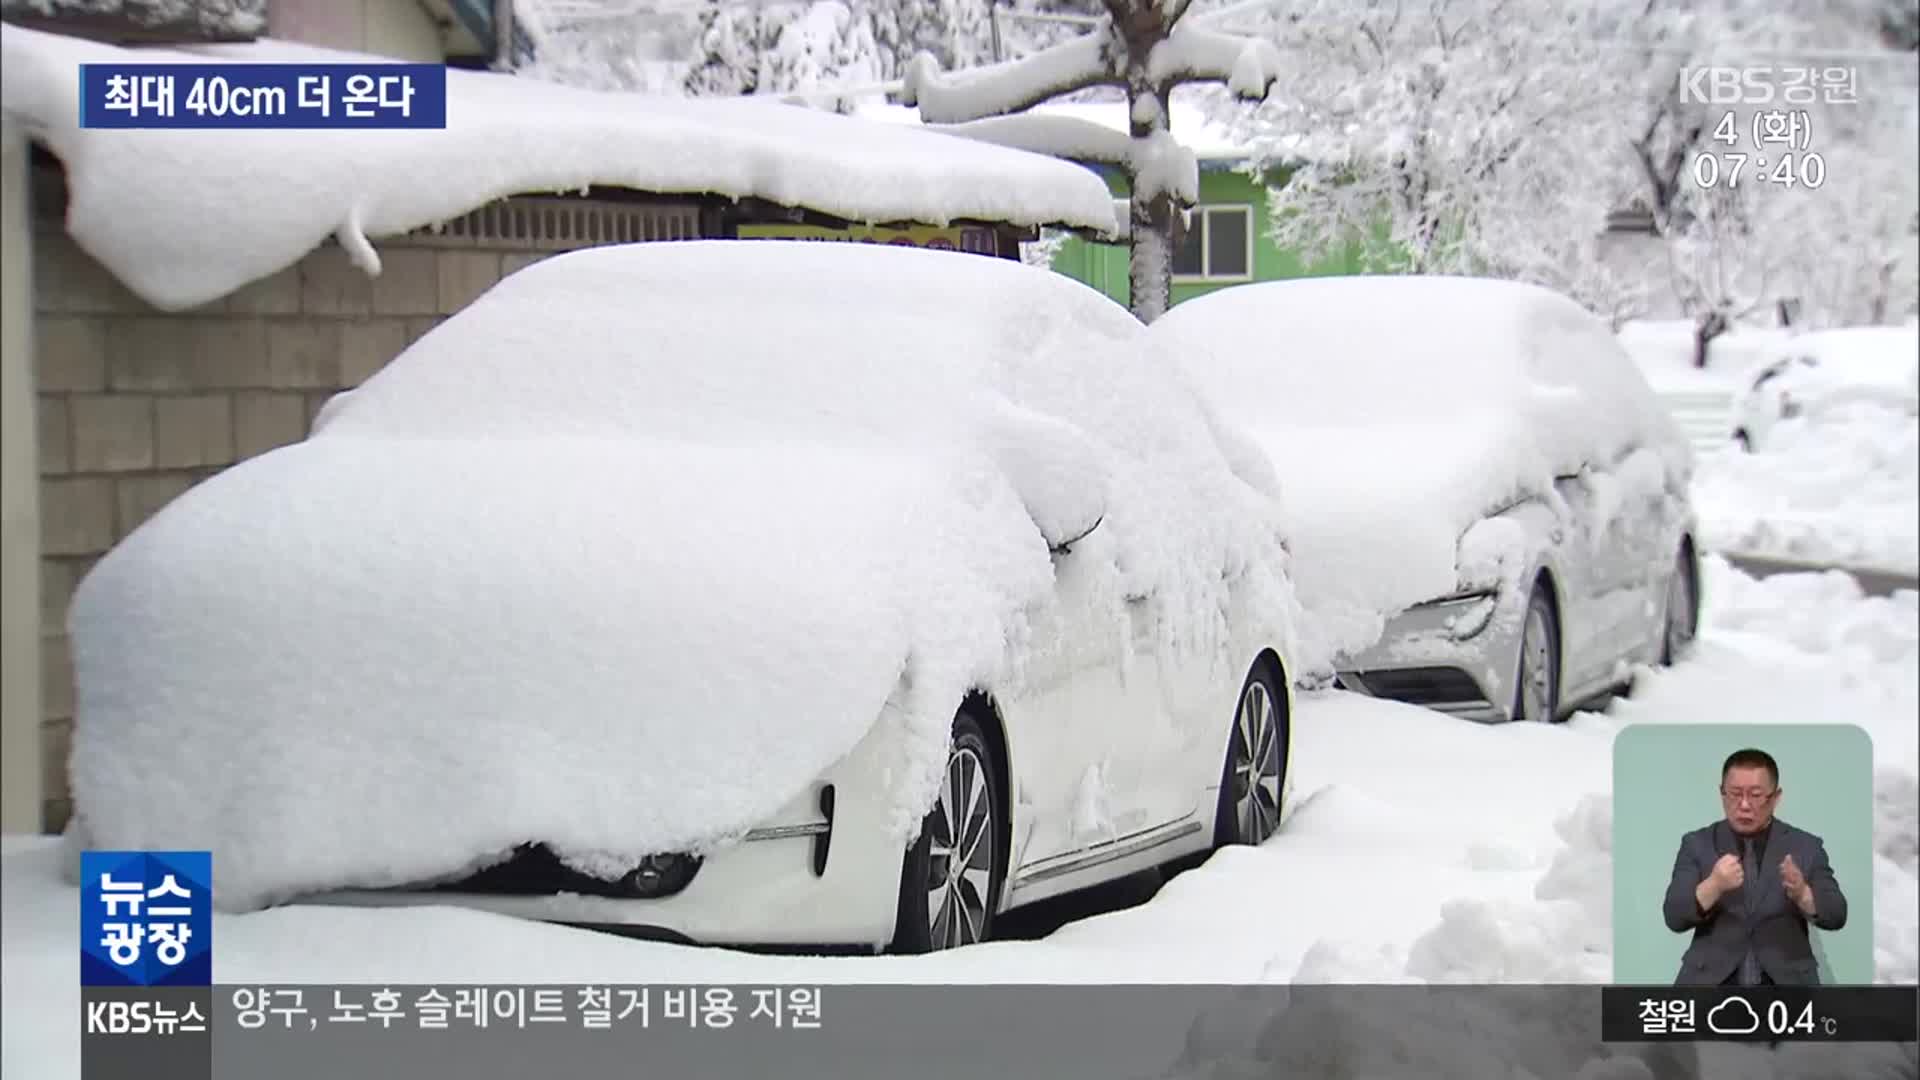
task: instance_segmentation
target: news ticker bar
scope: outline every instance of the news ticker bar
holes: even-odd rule
[[[82,1076],[87,1080],[165,1077],[193,1080],[272,1076],[279,1080],[365,1075],[478,1078],[598,1072],[626,1075],[641,1061],[649,1076],[744,1076],[775,1072],[785,1080],[913,1076],[917,1079],[1044,1074],[1058,1080],[1164,1077],[1172,1063],[1230,1063],[1249,1053],[1289,1074],[1328,1076],[1509,1075],[1516,1064],[1537,1075],[1571,1075],[1587,1062],[1620,1055],[1651,1061],[1686,1060],[1703,1042],[1830,1043],[1819,1052],[1843,1075],[1885,1075],[1875,1055],[1916,1042],[1916,987],[1748,988],[1527,986],[523,985],[357,985],[82,988]]]

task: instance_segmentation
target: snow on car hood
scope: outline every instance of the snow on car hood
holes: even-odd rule
[[[1314,630],[1337,651],[1358,649],[1377,639],[1387,616],[1414,603],[1451,592],[1457,584],[1457,539],[1486,512],[1533,486],[1501,466],[1510,459],[1500,438],[1484,429],[1461,429],[1437,424],[1400,427],[1387,439],[1375,430],[1341,428],[1268,428],[1253,435],[1275,463],[1289,513],[1289,545],[1298,601],[1312,616]]]
[[[86,827],[118,848],[215,848],[222,907],[246,907],[323,886],[400,884],[452,872],[525,841],[548,841],[564,852],[638,854],[695,848],[759,824],[872,729],[915,651],[973,656],[956,642],[1000,635],[1004,611],[1048,587],[1050,562],[1020,507],[989,488],[955,499],[956,478],[930,463],[792,448],[779,457],[589,443],[499,444],[326,439],[291,447],[202,483],[111,552],[79,589],[72,612],[80,716],[71,773]]]

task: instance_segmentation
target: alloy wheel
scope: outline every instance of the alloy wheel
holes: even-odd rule
[[[1541,722],[1553,722],[1557,693],[1552,632],[1548,622],[1549,614],[1539,603],[1531,603],[1524,624],[1521,651],[1521,698],[1523,718]]]
[[[985,763],[971,747],[960,747],[951,754],[939,796],[929,820],[930,835],[926,911],[932,947],[940,950],[978,942],[983,937],[992,882],[995,826]]]
[[[1695,605],[1694,588],[1691,574],[1683,558],[1670,577],[1667,591],[1664,650],[1666,662],[1671,663],[1678,659],[1692,643],[1696,632],[1694,611]]]
[[[1232,752],[1232,797],[1238,837],[1242,842],[1256,845],[1265,841],[1277,829],[1280,816],[1282,772],[1279,722],[1272,694],[1263,681],[1255,678],[1247,684],[1237,710]]]

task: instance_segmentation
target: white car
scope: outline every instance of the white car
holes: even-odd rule
[[[1859,327],[1810,332],[1793,337],[1772,349],[1772,356],[1759,366],[1735,400],[1731,426],[1733,439],[1743,450],[1754,451],[1766,447],[1780,422],[1797,419],[1812,425],[1840,419],[1861,408],[1890,410],[1910,416],[1920,413],[1920,331],[1907,327]]]
[[[1151,327],[1228,419],[1251,431],[1281,475],[1296,587],[1317,633],[1335,644],[1334,672],[1344,687],[1484,721],[1553,720],[1629,682],[1633,663],[1669,660],[1690,643],[1698,617],[1698,572],[1688,491],[1692,457],[1686,443],[1608,327],[1569,299],[1542,288],[1500,281],[1412,276],[1360,276],[1294,280],[1233,287],[1182,303]]]
[[[1272,478],[1180,381],[1127,311],[1069,279],[991,257],[854,245],[721,240],[598,248],[555,257],[511,276],[328,408],[310,439],[231,468],[182,496],[107,556],[80,586],[71,617],[79,698],[72,766],[77,835],[93,848],[213,850],[216,904],[235,911],[301,898],[360,904],[455,904],[703,942],[928,950],[981,940],[999,911],[1231,843],[1260,843],[1279,825],[1290,738],[1289,603]]]

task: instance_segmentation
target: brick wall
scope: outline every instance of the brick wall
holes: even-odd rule
[[[454,237],[420,237],[380,245],[384,273],[370,279],[330,243],[282,272],[199,309],[163,314],[136,298],[64,233],[57,211],[42,204],[34,228],[37,390],[42,489],[43,754],[46,828],[58,832],[70,814],[66,768],[75,701],[64,620],[75,586],[102,554],[176,496],[225,467],[304,438],[315,413],[331,394],[361,382],[447,315],[460,309],[503,276],[552,252],[483,249]]]

